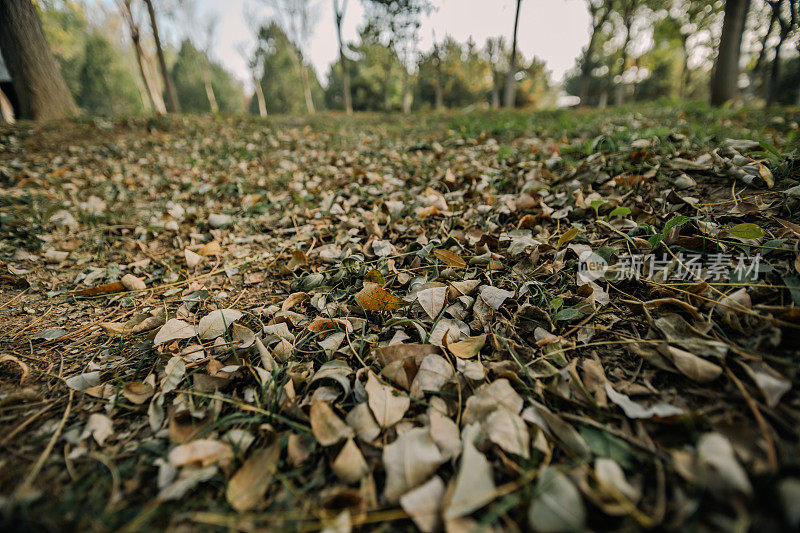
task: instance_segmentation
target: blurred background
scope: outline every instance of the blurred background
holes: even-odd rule
[[[44,37],[73,104],[61,102],[67,114],[122,115],[174,112],[197,113],[307,114],[322,110],[407,112],[426,109],[500,107],[550,108],[581,105],[602,107],[643,102],[711,101],[716,104],[735,99],[755,105],[796,104],[800,101],[800,67],[797,0],[324,0],[0,0],[6,16],[0,16],[1,85],[4,117],[51,118],[64,114],[39,108],[24,93],[39,84],[18,48],[38,46],[13,39],[27,23],[20,9],[33,8],[40,22]],[[46,66],[46,53],[33,61]]]

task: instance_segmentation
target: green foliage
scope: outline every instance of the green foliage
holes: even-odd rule
[[[85,44],[85,59],[79,71],[78,78],[79,87],[75,102],[88,114],[103,115],[132,114],[141,112],[142,108],[141,98],[136,88],[135,81],[131,73],[122,67],[117,52],[108,40],[97,31],[92,31],[87,38]]]
[[[306,70],[315,107],[323,108],[324,92],[312,67],[303,61],[300,51],[293,45],[279,25],[273,21],[258,31],[258,48],[255,55],[263,67],[261,82],[268,113],[304,114],[306,109],[301,80],[301,68]],[[257,113],[257,103],[253,97],[250,104],[250,112]]]
[[[57,8],[53,5],[41,11],[43,29],[71,94],[81,109],[90,114],[100,115],[123,114],[134,114],[142,111],[142,104],[133,75],[125,66],[121,53],[98,29],[90,27],[79,4],[65,2]]]
[[[171,72],[182,110],[186,112],[209,112],[211,108],[205,84],[205,77],[207,77],[220,111],[227,112],[241,111],[243,107],[241,87],[223,67],[213,62],[186,39],[182,44],[175,63]]]

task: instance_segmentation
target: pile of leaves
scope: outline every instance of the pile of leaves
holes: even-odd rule
[[[135,530],[192,528],[348,531],[369,528],[432,531],[635,529],[741,529],[757,523],[771,531],[800,525],[800,396],[798,390],[800,306],[800,168],[797,113],[755,114],[745,111],[651,110],[581,111],[388,117],[323,115],[308,120],[195,117],[24,125],[0,131],[0,256],[3,260],[0,291],[0,507],[4,528]]]

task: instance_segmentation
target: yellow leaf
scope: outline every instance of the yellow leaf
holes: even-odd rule
[[[467,337],[466,339],[450,344],[446,344],[446,346],[452,354],[459,358],[466,359],[476,356],[484,346],[486,341],[486,334],[472,337]]]
[[[386,282],[384,277],[379,270],[375,269],[370,269],[372,270],[368,271],[364,277],[364,281],[381,285],[385,284]]]
[[[442,261],[447,263],[454,267],[459,268],[465,268],[467,265],[466,261],[457,254],[446,249],[437,249],[433,252],[436,257]]]
[[[369,282],[364,282],[364,286],[362,290],[355,294],[355,301],[366,310],[371,311],[393,311],[410,305],[410,303],[392,294],[385,290],[378,284]]]
[[[557,243],[557,249],[559,249],[565,244],[570,241],[579,233],[579,229],[575,227],[571,227],[571,228],[561,235]]]

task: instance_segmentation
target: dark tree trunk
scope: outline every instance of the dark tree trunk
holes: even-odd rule
[[[742,39],[749,6],[750,0],[726,0],[722,33],[710,87],[710,100],[712,105],[719,106],[736,97],[737,93],[737,84],[739,72],[739,62]]]
[[[776,103],[778,95],[780,77],[781,57],[781,51],[786,39],[791,31],[791,26],[783,20],[780,20],[781,28],[780,37],[778,42],[775,47],[775,55],[773,60],[770,74],[769,91],[767,101],[767,105],[770,106]]]
[[[68,90],[47,42],[34,5],[30,0],[0,0],[0,45],[5,63],[12,78],[13,85],[19,102],[21,117],[39,120],[60,119],[77,113],[77,109]]]
[[[590,12],[592,19],[592,29],[589,42],[584,52],[581,63],[581,72],[579,94],[581,105],[585,105],[588,100],[591,78],[591,74],[593,67],[593,55],[598,33],[610,15],[610,9],[606,8],[599,8],[595,9],[590,6]],[[600,13],[599,9],[604,9]]]
[[[517,0],[516,7],[512,42],[512,46],[509,64],[509,69],[507,75],[504,99],[504,106],[508,108],[514,107],[515,100],[516,76],[516,60],[517,42],[518,26],[521,3],[522,0]]]
[[[177,93],[168,71],[159,34],[156,16],[152,0],[144,0],[147,8],[156,48],[159,64],[167,98],[166,103],[170,112],[180,112],[180,107]]]
[[[340,67],[342,72],[342,83],[343,103],[346,114],[352,114],[353,110],[350,83],[350,78],[345,56],[341,29],[343,17],[346,9],[347,0],[344,0],[340,10],[338,0],[334,0],[334,11],[338,42]]]

